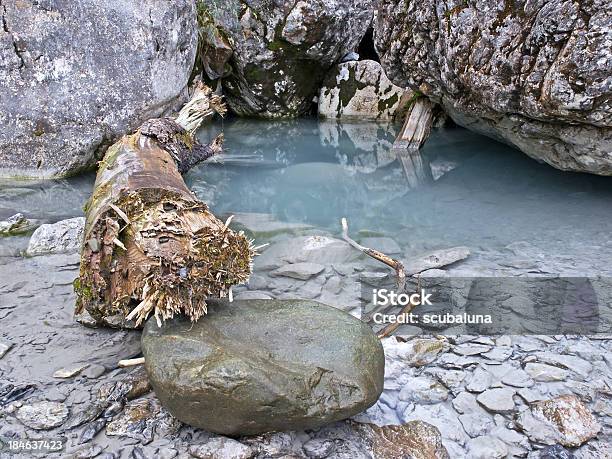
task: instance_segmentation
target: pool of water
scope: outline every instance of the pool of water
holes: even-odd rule
[[[564,257],[569,264],[591,259],[593,266],[612,265],[612,179],[603,177],[562,172],[532,160],[516,150],[460,128],[436,129],[420,153],[408,153],[391,149],[399,126],[369,123],[343,124],[312,119],[272,122],[241,119],[214,124],[198,132],[201,140],[206,141],[221,130],[225,133],[227,151],[216,160],[207,162],[189,172],[185,178],[188,185],[221,216],[236,214],[236,221],[256,222],[257,230],[253,232],[258,242],[267,242],[273,232],[264,229],[306,228],[332,235],[340,235],[340,218],[347,217],[352,235],[358,240],[366,236],[386,236],[395,240],[406,257],[432,249],[463,245],[474,251],[500,250],[512,243],[525,240],[545,258],[549,256]],[[91,193],[94,178],[92,174],[61,181],[0,183],[0,220],[20,211],[29,218],[48,223],[82,214],[82,206]],[[13,255],[26,246],[28,237],[0,238],[0,255]]]
[[[517,241],[526,241],[542,253],[577,259],[592,253],[612,261],[612,179],[590,175],[561,172],[531,159],[507,146],[460,128],[436,129],[420,153],[396,152],[391,146],[399,127],[363,123],[343,124],[308,119],[283,122],[235,121],[200,131],[201,140],[206,140],[221,128],[225,134],[227,151],[219,161],[204,164],[193,170],[186,177],[187,184],[219,214],[266,214],[275,221],[304,224],[334,234],[340,234],[340,217],[349,219],[351,234],[389,236],[397,242],[406,256],[432,249],[461,245],[467,246],[472,250],[498,250]]]

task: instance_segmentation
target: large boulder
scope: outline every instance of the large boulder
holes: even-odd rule
[[[607,1],[577,2],[566,0],[554,0],[543,2],[500,2],[495,0],[469,1],[463,3],[407,0],[381,0],[375,24],[375,43],[387,75],[396,84],[417,89],[441,105],[457,123],[515,146],[527,154],[560,169],[612,175],[612,106],[610,102],[612,83],[612,56],[610,52],[612,14]]]
[[[202,44],[202,64],[208,78],[214,80],[222,77],[223,88],[230,108],[239,115],[269,118],[293,117],[307,112],[328,69],[343,56],[356,48],[370,25],[373,13],[374,0],[312,0],[292,2],[254,0],[247,3],[236,0],[221,2],[214,0],[198,0],[198,7]]]
[[[142,336],[142,345],[147,373],[156,394],[166,408],[182,422],[214,432],[229,435],[255,434],[269,431],[317,428],[325,424],[355,415],[375,403],[383,390],[384,356],[381,343],[366,324],[339,310],[313,301],[291,300],[238,300],[231,302],[210,300],[207,315],[194,324],[183,318],[172,319],[159,328],[154,319],[147,322]]]
[[[197,46],[197,22],[194,3],[189,0],[166,1],[154,0],[145,3],[134,0],[112,0],[101,2],[89,0],[2,1],[0,36],[0,141],[0,176],[56,177],[72,174],[92,165],[98,155],[117,138],[149,118],[160,115],[170,108],[186,87],[194,62]]]
[[[319,93],[318,110],[319,116],[324,118],[363,119],[376,119],[385,120],[392,119],[400,105],[406,102],[411,92],[393,84],[387,77],[379,63],[371,60],[345,62],[338,65],[330,71],[324,81]]]

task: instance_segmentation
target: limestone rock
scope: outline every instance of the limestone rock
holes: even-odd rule
[[[36,255],[54,253],[74,253],[79,251],[83,237],[85,221],[85,217],[77,217],[60,221],[54,224],[45,224],[38,227],[32,235],[28,244],[27,253],[30,255]]]
[[[494,389],[488,389],[477,396],[477,401],[487,409],[493,412],[509,412],[513,410],[515,406],[515,404],[513,400],[514,390],[506,388],[496,388]]]
[[[371,60],[341,63],[330,71],[324,81],[319,93],[318,110],[319,116],[325,118],[360,119],[392,119],[401,104],[407,98],[402,99],[406,91],[402,88],[393,84],[386,76],[380,64]]]
[[[194,3],[188,0],[144,3],[134,0],[111,0],[99,3],[88,0],[52,0],[37,2],[29,1],[3,2],[0,35],[0,123],[0,176],[54,177],[72,174],[93,165],[97,156],[116,139],[149,118],[157,116],[171,108],[186,86],[192,69],[197,47],[197,30]]]
[[[587,3],[553,0],[545,3],[531,2],[508,3],[494,0],[472,1],[460,4],[410,0],[381,0],[375,20],[375,43],[385,72],[395,84],[416,89],[443,106],[446,112],[459,124],[515,146],[530,156],[560,169],[612,175],[612,106],[608,103],[611,92],[609,76],[612,71],[612,59],[610,53],[610,27],[612,16],[607,2],[600,0]]]
[[[57,427],[63,424],[67,419],[69,415],[69,409],[61,403],[46,401],[41,401],[21,406],[16,413],[16,417],[25,425],[36,430],[49,430]]]
[[[563,395],[556,398],[535,403],[530,410],[523,411],[516,420],[531,440],[551,445],[558,442],[564,446],[573,447],[579,446],[597,435],[601,427],[593,415],[575,395]]]
[[[142,340],[147,372],[156,394],[168,410],[183,422],[214,432],[227,435],[254,434],[268,431],[313,428],[357,414],[375,403],[383,389],[384,357],[380,342],[368,326],[340,310],[311,301],[284,300],[216,301],[210,300],[207,316],[194,324],[185,319],[177,318],[167,322],[159,329],[154,320],[147,323]]]
[[[450,459],[449,455],[442,443],[442,438],[438,429],[432,425],[422,421],[414,420],[401,425],[387,425],[381,427],[369,424],[360,424],[360,429],[365,438],[371,442],[372,456],[378,459],[392,459],[408,457],[415,459]]]
[[[201,36],[204,40],[202,53],[208,78],[215,80],[220,77],[229,106],[237,115],[270,118],[293,117],[307,112],[328,69],[349,52],[356,48],[371,22],[374,4],[373,0],[325,0],[321,1],[303,0],[295,2],[267,2],[259,0],[247,3],[236,0],[221,2],[214,0],[198,0]]]

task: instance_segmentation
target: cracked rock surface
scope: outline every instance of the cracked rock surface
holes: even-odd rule
[[[109,1],[75,0],[18,1],[0,0],[0,101],[0,176],[19,177],[57,177],[73,174],[93,164],[97,155],[116,139],[145,120],[160,115],[172,107],[185,88],[194,62],[197,45],[196,17],[194,4],[187,0],[168,2]]]
[[[465,2],[443,1],[381,0],[375,22],[375,39],[382,65],[390,79],[397,85],[413,87],[439,103],[458,124],[513,145],[532,157],[560,169],[612,176],[612,107],[610,100],[612,89],[612,13],[604,0],[581,2],[558,0],[527,2],[469,1]]]

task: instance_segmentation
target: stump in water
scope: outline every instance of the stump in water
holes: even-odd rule
[[[246,281],[250,275],[253,252],[251,244],[242,233],[235,233],[213,215],[205,204],[197,199],[187,187],[180,173],[221,149],[220,137],[207,146],[198,145],[192,133],[215,103],[219,112],[224,108],[208,88],[202,87],[199,96],[205,107],[194,104],[198,94],[184,107],[176,121],[169,119],[149,120],[134,134],[126,136],[109,148],[98,170],[93,194],[86,209],[87,216],[79,279],[74,283],[77,294],[77,314],[85,310],[100,324],[122,327],[138,326],[152,312],[159,323],[177,313],[183,313],[195,321],[206,312],[206,298],[227,296],[231,286]]]

